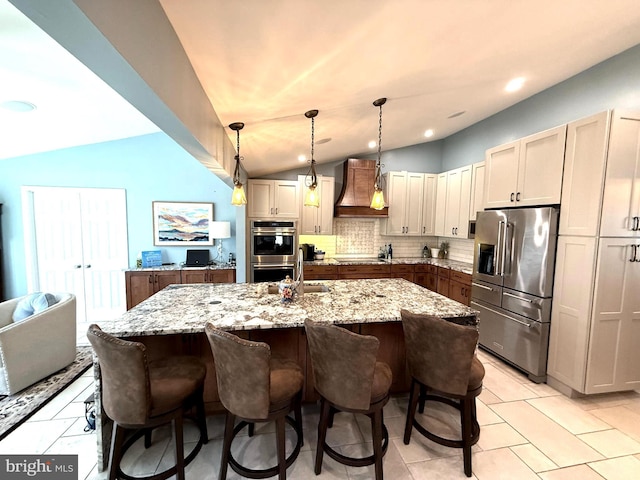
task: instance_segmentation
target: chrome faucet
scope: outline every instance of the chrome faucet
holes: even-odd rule
[[[302,248],[299,248],[297,259],[297,270],[298,270],[297,274],[296,285],[295,289],[298,295],[298,296],[302,297],[304,294],[304,279],[303,270],[304,252]]]

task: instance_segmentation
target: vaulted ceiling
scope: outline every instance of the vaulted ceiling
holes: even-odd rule
[[[386,150],[444,138],[640,43],[640,11],[635,0],[539,0],[534,2],[501,0],[342,0],[245,0],[237,3],[221,0],[146,0],[159,1],[221,123],[244,122],[240,143],[246,169],[252,177],[302,166],[297,156],[310,154],[310,122],[303,113],[317,108],[315,159],[321,163],[373,152],[367,144],[378,137],[378,110],[371,102],[384,96],[382,149]],[[115,94],[7,2],[0,0],[0,100],[22,99],[38,104],[37,114],[48,113],[43,119],[6,120],[0,113],[0,127],[17,141],[0,142],[0,158],[28,153],[35,147],[26,138],[44,140],[39,151],[157,131],[157,127]],[[517,76],[526,79],[521,91],[505,92],[506,83]],[[235,132],[225,130],[235,146]],[[434,130],[431,139],[423,136],[426,129]]]

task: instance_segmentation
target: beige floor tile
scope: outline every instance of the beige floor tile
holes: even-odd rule
[[[51,446],[45,453],[59,455],[74,454],[78,454],[78,478],[85,478],[92,471],[97,459],[95,436],[78,435],[76,436],[69,436],[61,437],[55,442]]]
[[[312,479],[325,480],[344,480],[348,478],[347,467],[335,461],[326,455],[324,456],[320,475],[316,476],[314,472],[315,452],[307,451],[301,453],[291,467],[287,471],[287,480],[308,480]],[[217,476],[211,479],[217,479]]]
[[[441,458],[420,462],[407,464],[407,466],[414,480],[440,480],[444,479],[451,480],[468,480],[464,473],[462,457],[449,457],[447,458]],[[477,479],[477,476],[473,475],[471,478]]]
[[[528,388],[538,395],[540,397],[554,396],[559,395],[563,395],[552,387],[544,383],[538,383],[540,384],[530,382],[526,384]]]
[[[594,415],[613,427],[618,429],[636,441],[640,442],[640,414],[636,413],[629,409],[623,406],[618,406],[607,408],[595,409],[590,412]]]
[[[0,454],[42,454],[74,423],[75,419],[60,419],[58,420],[47,420],[35,422],[26,422],[3,439],[0,443]]]
[[[526,402],[519,401],[515,402],[493,405],[490,407],[525,438],[560,467],[575,465],[581,463],[603,459],[602,455],[580,440]]]
[[[400,417],[394,417],[388,418],[385,414],[384,419],[384,423],[387,429],[390,438],[399,438],[403,437],[406,422],[406,418],[404,416]],[[368,416],[358,415],[356,419],[363,438],[365,442],[369,442],[372,440],[371,427],[371,421]]]
[[[482,401],[476,398],[476,402],[477,418],[478,422],[481,426],[504,422],[502,418],[501,418]]]
[[[554,396],[528,400],[527,402],[566,429],[575,435],[585,433],[610,429],[609,425],[574,404],[571,400],[564,396]]]
[[[512,401],[536,398],[538,397],[534,392],[518,381],[497,368],[496,366],[490,364],[485,366],[485,376],[483,383],[488,389],[502,401]]]
[[[512,480],[516,479],[521,480],[538,479],[538,477],[523,461],[508,448],[499,449],[474,453],[472,459],[472,470],[474,475],[480,480]]]
[[[411,437],[409,445],[404,445],[403,439],[399,438],[395,438],[390,440],[395,445],[403,460],[407,464],[416,462],[420,462],[437,458],[450,457],[462,457],[462,453],[460,449],[452,448],[437,444],[427,439],[420,434],[414,431]]]
[[[490,390],[489,390],[486,385],[483,385],[483,388],[481,393],[478,398],[479,399],[485,404],[487,405],[491,404],[500,403],[503,401]]]
[[[523,445],[518,445],[510,447],[512,451],[532,469],[535,473],[556,469],[559,467],[554,463],[532,444],[527,443]]]
[[[602,477],[587,465],[579,465],[570,467],[558,469],[542,473],[539,475],[541,479],[546,480],[603,480],[603,477]]]
[[[497,449],[527,443],[527,440],[509,425],[506,423],[499,423],[497,424],[482,426],[481,431],[480,438],[477,445],[482,451]]]
[[[413,480],[411,475],[396,447],[392,442],[390,442],[386,453],[383,459],[383,472],[385,477],[394,480]],[[352,445],[340,447],[342,455],[351,456],[356,458],[370,456],[373,452],[371,443],[364,443],[366,444]],[[349,480],[369,480],[375,478],[375,470],[374,466],[360,467],[352,467],[346,466]]]
[[[607,458],[611,458],[640,453],[640,443],[632,439],[618,430],[613,429],[609,430],[578,435],[580,439],[595,449]]]
[[[624,457],[620,457],[587,464],[607,480],[628,480],[640,478],[640,460],[639,460],[633,456],[628,456]]]

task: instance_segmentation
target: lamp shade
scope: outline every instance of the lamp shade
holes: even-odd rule
[[[213,221],[210,225],[210,234],[211,238],[216,239],[223,239],[230,238],[230,222],[224,221]]]

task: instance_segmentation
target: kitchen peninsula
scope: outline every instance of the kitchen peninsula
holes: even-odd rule
[[[222,284],[193,284],[171,285],[129,310],[104,331],[121,338],[143,342],[147,347],[148,358],[153,359],[172,354],[190,354],[200,356],[207,365],[207,376],[205,380],[205,401],[208,412],[221,411],[217,390],[214,363],[204,331],[207,322],[245,338],[269,343],[273,356],[283,356],[297,361],[307,373],[303,393],[306,402],[315,400],[312,381],[311,366],[308,360],[304,322],[307,318],[317,322],[338,324],[359,333],[374,335],[380,339],[379,359],[389,363],[394,375],[393,392],[408,391],[408,376],[405,365],[404,341],[399,311],[403,308],[414,312],[441,316],[457,323],[472,325],[477,323],[476,312],[466,306],[403,279],[377,279],[310,282],[326,291],[314,293],[308,292],[288,304],[282,303],[278,294],[270,293],[268,283]],[[97,421],[98,435],[99,465],[105,466],[111,427],[102,414]],[[99,368],[95,368],[96,378],[96,401],[100,413]]]

